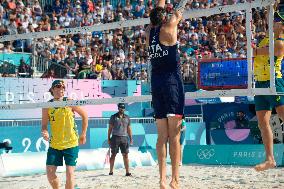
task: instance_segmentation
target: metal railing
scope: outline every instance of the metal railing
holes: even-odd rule
[[[20,119],[18,120],[0,120],[0,127],[8,127],[27,126],[41,126],[41,119]],[[131,123],[138,123],[147,124],[154,123],[155,121],[155,119],[151,117],[145,117],[141,118],[129,118],[131,119]],[[93,117],[89,118],[89,124],[96,125],[108,124],[109,120],[109,118],[100,118]],[[196,114],[198,115],[193,115],[190,117],[186,117],[185,120],[187,122],[203,122],[203,118],[201,114]],[[81,119],[76,118],[76,121],[81,121]]]
[[[41,56],[35,56],[34,61],[35,59],[34,67],[36,67],[36,72],[43,73],[48,70],[48,69],[50,65],[50,60],[48,58]]]

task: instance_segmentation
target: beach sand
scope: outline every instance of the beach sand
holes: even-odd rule
[[[284,168],[278,168],[258,173],[251,167],[223,166],[188,165],[182,165],[180,173],[180,183],[182,189],[252,189],[273,189],[277,188],[282,189],[284,188]],[[123,169],[116,169],[113,176],[108,176],[108,169],[89,171],[80,171],[76,172],[76,182],[79,189],[154,189],[159,188],[158,181],[159,181],[158,168],[157,166],[150,167],[140,167],[130,168],[133,176],[129,177],[124,176],[126,171]],[[42,174],[43,175],[38,175],[15,177],[0,177],[0,189],[41,189],[50,188],[46,176]],[[65,173],[58,173],[61,183],[61,188],[64,188]],[[167,166],[167,175],[168,183],[170,182],[171,174],[171,167]]]

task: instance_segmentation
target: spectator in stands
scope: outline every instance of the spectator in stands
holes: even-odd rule
[[[133,12],[132,11],[133,7],[130,1],[131,0],[126,0],[126,3],[124,7],[125,14]]]
[[[41,77],[42,78],[50,78],[48,79],[59,78],[57,77],[56,77],[54,69],[49,68]]]
[[[7,0],[8,4],[7,2],[7,8],[10,10],[15,10],[16,9],[16,5],[15,0]]]
[[[14,50],[12,46],[11,42],[6,42],[4,43],[3,52],[6,53],[10,53],[14,52]]]
[[[73,2],[72,4],[71,0],[67,0],[64,2],[63,9],[64,10],[65,10],[69,13],[71,13],[73,8]]]
[[[138,4],[135,6],[133,15],[135,16],[133,17],[139,18],[143,17],[143,16],[145,12],[145,6],[143,2],[143,0],[138,0]]]
[[[108,68],[107,69],[107,65],[103,64],[103,67],[101,73],[102,77],[100,78],[103,80],[112,80],[112,76]]]
[[[127,80],[127,77],[125,75],[124,70],[123,72],[122,68],[118,68],[116,74],[116,80]]]
[[[15,19],[16,18],[10,18],[9,23],[7,26],[7,30],[9,35],[13,35],[18,34],[17,25]]]
[[[87,0],[86,5],[87,5],[86,8],[87,6],[85,13],[93,13],[95,9],[94,4],[92,1],[93,0]]]
[[[65,59],[64,63],[67,69],[68,71],[69,69],[69,74],[74,74],[75,76],[78,72],[79,66],[76,60],[75,55],[75,51],[71,51],[73,52],[70,52],[69,56]]]
[[[134,65],[132,62],[128,62],[128,64],[127,69],[126,67],[124,71],[126,78],[127,76],[127,79],[131,80],[133,74],[135,70]]]
[[[54,5],[52,9],[53,9],[53,14],[54,12],[55,16],[60,16],[63,10],[62,11],[63,8],[61,4],[60,0],[56,0]]]
[[[25,78],[29,78],[33,75],[33,71],[29,65],[25,63],[24,59],[21,59],[20,62],[20,64],[18,68],[18,76],[21,77]]]
[[[4,73],[2,74],[6,73],[6,76],[13,75],[15,75],[16,67],[15,65],[5,60],[4,59],[4,63],[3,61],[1,65],[0,63],[0,73]]]
[[[87,26],[100,23],[106,23],[126,19],[128,20],[139,17],[149,17],[149,13],[153,8],[152,0],[145,3],[141,0],[130,1],[126,0],[124,8],[121,4],[111,4],[112,1],[107,0],[105,6],[102,0],[95,1],[91,0],[67,0],[63,3],[59,0],[54,0],[51,6],[51,14],[44,12],[39,1],[25,1],[5,0],[0,5],[0,35],[23,33],[29,33],[37,31],[46,31],[79,26]],[[211,16],[204,18],[195,18],[182,21],[179,25],[180,32],[178,36],[178,41],[180,41],[180,50],[187,53],[195,62],[198,57],[206,58],[245,57],[247,53],[243,46],[246,44],[245,23],[244,11],[229,13]],[[91,53],[92,56],[102,56],[107,59],[108,69],[115,60],[118,54],[121,60],[122,70],[125,71],[128,65],[128,57],[130,53],[133,60],[137,60],[138,56],[143,65],[143,59],[146,51],[144,35],[145,31],[143,26],[136,27],[126,28],[115,31],[111,31],[101,32],[97,38],[97,31],[93,36],[87,35],[82,35],[78,43],[76,35],[65,36],[69,42],[57,41],[57,47],[62,45],[65,46],[64,51],[60,51],[57,56],[62,58],[58,62],[62,62],[67,56],[66,52],[71,49],[74,50],[79,46],[96,48]],[[253,12],[253,29],[252,33],[256,43],[263,39],[267,30],[267,18],[268,12],[264,9],[255,9]],[[54,49],[48,40],[42,41],[42,48],[37,49],[32,39],[12,41],[9,50],[5,48],[5,51],[18,51],[31,52],[35,49],[35,54],[41,54],[47,46],[51,52]],[[186,9],[204,9],[226,4],[239,3],[243,1],[210,1],[212,2],[192,0],[187,2]],[[172,5],[168,0],[166,7],[166,12],[171,12],[173,7],[178,1],[175,0]],[[45,53],[50,62],[57,60]],[[141,75],[139,65],[135,78]],[[109,54],[105,56],[103,53],[108,47]],[[131,74],[124,73],[128,79]],[[220,33],[224,33],[225,37],[221,36]]]
[[[33,7],[32,8],[32,13],[36,15],[37,17],[41,17],[43,12],[38,0],[35,0],[34,3]]]
[[[140,78],[141,80],[146,81],[147,81],[148,77],[146,70],[146,69],[143,68],[141,71]]]
[[[104,10],[105,12],[110,11],[112,12],[113,11],[113,7],[110,3],[110,0],[106,0],[105,3],[106,1],[106,5],[104,6]]]
[[[248,128],[249,124],[249,122],[247,118],[246,117],[245,113],[242,111],[238,111],[236,115],[236,119],[235,120],[236,124],[236,128],[239,129],[244,129]]]
[[[96,65],[92,64],[94,65],[91,65],[91,70],[87,76],[87,79],[101,79],[101,71],[97,71],[96,69]]]

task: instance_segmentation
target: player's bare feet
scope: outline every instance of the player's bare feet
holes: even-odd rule
[[[276,166],[276,162],[272,160],[273,161],[269,160],[267,160],[262,163],[255,166],[254,169],[259,172],[262,171],[266,171],[264,170],[275,168]]]
[[[166,189],[167,188],[166,185],[166,181],[160,181],[160,189]]]
[[[177,182],[173,181],[171,181],[170,186],[171,189],[179,189],[179,184]]]

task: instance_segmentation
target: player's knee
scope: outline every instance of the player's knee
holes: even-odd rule
[[[113,159],[115,159],[116,155],[116,153],[112,153],[110,158]]]
[[[168,139],[168,137],[164,136],[158,136],[157,142],[156,145],[158,147],[160,147],[167,143]]]
[[[47,177],[50,183],[54,182],[57,178],[56,173],[53,171],[47,171]]]
[[[259,123],[258,126],[260,130],[264,130],[268,128],[270,128],[270,123],[268,122],[262,122],[264,123]]]
[[[69,181],[73,179],[74,179],[75,176],[74,171],[67,171],[66,174],[66,180],[70,180]]]

